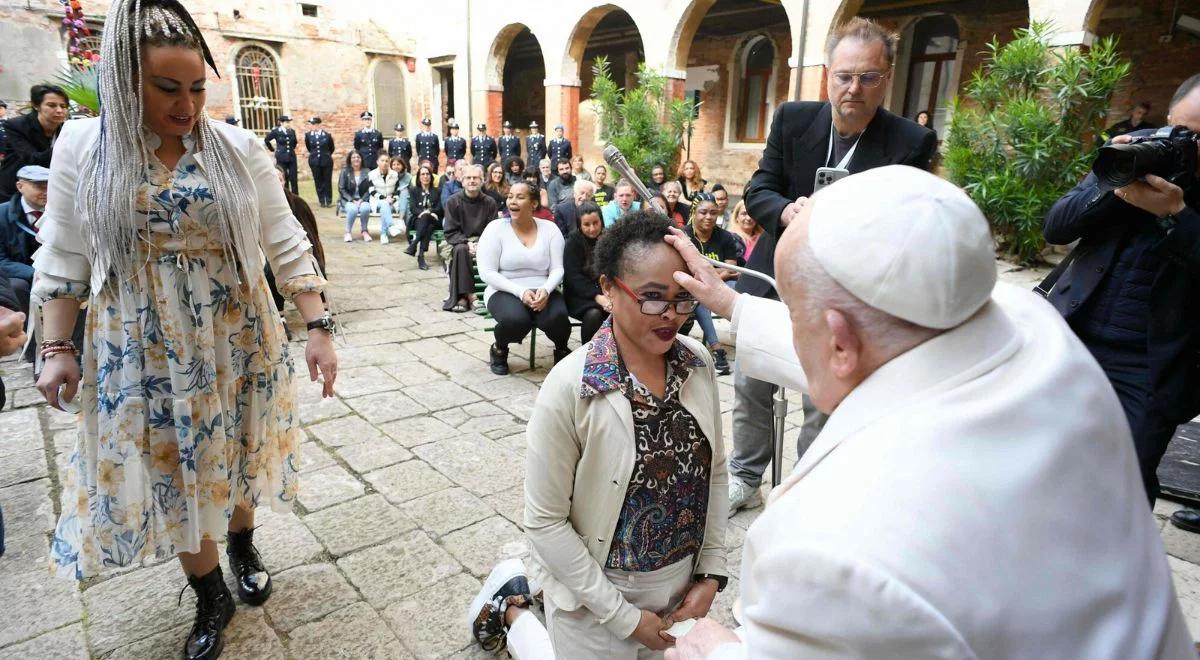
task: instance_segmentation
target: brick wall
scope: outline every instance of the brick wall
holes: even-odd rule
[[[1188,77],[1200,72],[1200,37],[1177,30],[1167,43],[1159,39],[1170,32],[1174,0],[1109,0],[1096,31],[1101,36],[1116,34],[1120,38],[1119,47],[1122,55],[1133,62],[1133,71],[1114,96],[1110,111],[1110,123],[1126,118],[1136,103],[1145,99],[1153,105],[1149,121],[1159,125],[1165,123],[1168,104],[1177,87]],[[1180,3],[1181,12],[1200,18],[1200,6],[1195,2]]]

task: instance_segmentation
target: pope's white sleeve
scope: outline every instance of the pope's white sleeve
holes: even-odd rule
[[[808,392],[808,383],[793,346],[791,323],[787,306],[781,302],[741,293],[738,297],[731,322],[731,329],[736,339],[738,369],[746,376],[803,392]]]

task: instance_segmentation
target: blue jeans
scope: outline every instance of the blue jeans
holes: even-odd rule
[[[705,346],[710,348],[719,343],[718,337],[713,320],[711,311],[702,305],[699,305],[695,311],[696,323],[700,326],[703,335],[703,339]],[[736,280],[726,280],[725,283],[729,288],[736,290]]]
[[[381,198],[372,203],[372,209],[379,212],[381,220],[381,228],[380,233],[381,237],[388,235],[388,231],[393,222],[393,213],[392,204],[386,199]]]
[[[367,233],[371,207],[371,203],[365,199],[358,201],[346,201],[343,205],[343,209],[346,215],[346,233],[352,233],[355,219],[361,217],[361,230]]]

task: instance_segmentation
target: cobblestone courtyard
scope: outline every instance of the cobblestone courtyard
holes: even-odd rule
[[[347,341],[340,349],[336,399],[320,400],[320,388],[302,376],[299,389],[305,441],[301,448],[301,489],[294,517],[260,509],[256,540],[276,583],[271,599],[260,609],[241,605],[227,632],[226,658],[466,658],[491,656],[473,647],[463,622],[464,609],[495,561],[527,552],[521,526],[525,426],[540,384],[551,364],[549,341],[539,336],[537,366],[530,371],[516,346],[509,361],[514,374],[498,378],[487,369],[488,321],[471,314],[457,315],[441,311],[446,282],[435,257],[432,271],[421,272],[400,244],[342,243],[340,221],[319,208],[332,289]],[[0,501],[7,526],[8,551],[0,562],[0,658],[177,658],[193,617],[192,591],[175,601],[185,581],[175,560],[135,569],[78,584],[51,577],[46,570],[49,538],[57,516],[60,476],[75,442],[74,418],[43,405],[26,366],[10,360],[0,364],[11,402],[0,415]],[[1200,538],[1162,523],[1176,505],[1160,502],[1157,512],[1183,604],[1194,634],[1200,634]],[[737,577],[745,530],[760,510],[735,515],[729,528],[730,571]],[[736,577],[715,605],[714,616],[728,622],[738,584]],[[794,438],[800,421],[798,400],[792,405],[786,467],[794,463]],[[723,377],[721,388],[726,434],[730,433],[731,377]],[[1036,272],[1004,275],[1023,284],[1036,280]],[[292,357],[303,374],[303,345],[295,342]],[[291,309],[292,328],[304,327]]]

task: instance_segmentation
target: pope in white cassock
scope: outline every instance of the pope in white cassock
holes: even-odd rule
[[[775,257],[783,303],[732,293],[685,239],[670,238],[696,277],[677,273],[677,279],[713,311],[732,319],[739,365],[747,375],[809,392],[817,407],[832,414],[822,433],[778,489],[746,536],[740,582],[741,623],[738,635],[707,619],[701,620],[666,658],[1195,658],[1152,511],[1147,508],[1126,418],[1103,372],[1050,304],[1028,291],[996,283],[993,244],[985,218],[962,190],[926,172],[891,165],[854,175],[816,194],[786,232]]]

